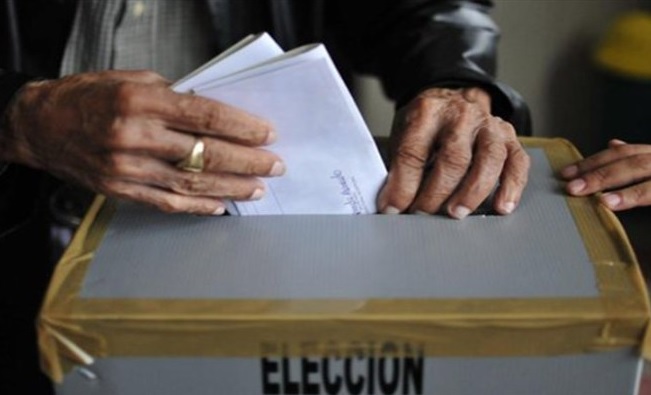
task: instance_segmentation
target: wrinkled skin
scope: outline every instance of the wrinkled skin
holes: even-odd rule
[[[226,104],[191,95],[172,92],[169,81],[150,71],[107,71],[96,73],[85,73],[60,79],[30,83],[19,92],[10,109],[0,137],[0,160],[18,163],[40,169],[104,195],[145,203],[166,212],[184,212],[207,215],[225,213],[224,199],[245,200],[262,198],[266,190],[262,177],[281,176],[286,169],[282,159],[262,147],[274,141],[276,133],[268,122]],[[421,93],[397,113],[392,134],[394,148],[388,179],[378,198],[378,209],[384,213],[436,213],[444,209],[451,217],[463,218],[478,207],[496,187],[493,207],[498,214],[509,214],[517,206],[527,180],[529,158],[521,146],[511,125],[490,114],[490,97],[479,88],[456,89],[432,88]],[[174,166],[190,153],[198,136],[205,144],[205,170],[200,173],[186,172]]]
[[[478,88],[451,89],[443,88],[432,88],[421,93],[396,114],[391,138],[392,142],[391,165],[387,181],[378,198],[378,207],[381,212],[392,214],[406,212],[425,214],[445,212],[453,218],[462,219],[472,212],[495,190],[492,206],[496,213],[509,215],[517,206],[527,182],[530,159],[517,138],[514,128],[508,123],[490,114],[490,98],[487,93]]]
[[[651,144],[629,144],[616,139],[609,142],[608,148],[562,169],[560,174],[564,179],[569,181],[566,187],[568,193],[575,196],[584,196],[599,192],[605,192],[600,197],[601,202],[614,211],[619,211],[641,206],[651,206]]]
[[[157,74],[145,71],[109,71],[97,73],[87,73],[55,80],[30,83],[20,91],[9,111],[0,142],[0,160],[23,164],[49,172],[65,180],[77,183],[98,193],[148,204],[167,212],[185,212],[199,214],[223,214],[225,206],[223,199],[258,199],[264,194],[265,186],[260,177],[281,175],[284,171],[282,159],[261,147],[274,141],[275,133],[269,123],[228,105],[189,94],[179,94],[172,91],[169,82]],[[180,170],[174,165],[190,153],[198,136],[205,142],[205,172],[197,173]]]

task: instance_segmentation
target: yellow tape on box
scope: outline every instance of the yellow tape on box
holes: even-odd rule
[[[79,298],[83,280],[113,215],[115,204],[98,196],[57,267],[41,311],[39,323],[40,345],[44,369],[58,382],[74,364],[90,364],[96,357],[117,356],[190,356],[257,357],[267,355],[300,356],[366,353],[372,355],[393,354],[431,356],[521,356],[581,353],[640,346],[647,356],[651,355],[647,331],[650,314],[645,283],[625,233],[614,215],[599,204],[595,198],[567,198],[567,203],[593,264],[600,296],[589,298],[401,299],[322,299],[264,300]],[[555,171],[581,157],[570,143],[563,139],[521,138],[526,147],[542,148]]]

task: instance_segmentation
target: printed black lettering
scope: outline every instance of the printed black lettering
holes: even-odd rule
[[[367,371],[368,384],[367,393],[370,394],[375,394],[375,363],[376,361],[374,357],[370,357],[368,360]]]
[[[422,395],[423,385],[423,368],[424,360],[422,354],[418,357],[404,358],[403,390],[403,394],[411,394]],[[413,385],[414,391],[411,390],[410,381]]]
[[[291,380],[290,359],[286,357],[282,357],[282,369],[283,389],[283,393],[287,395],[298,395],[300,390],[299,382]]]
[[[379,370],[379,383],[382,394],[389,395],[394,394],[397,390],[400,379],[400,367],[399,358],[380,358],[378,370]],[[387,374],[387,366],[390,366],[390,372],[391,373]],[[391,361],[388,364],[387,361]]]
[[[278,373],[278,363],[267,358],[262,358],[261,361],[262,379],[262,383],[263,393],[266,395],[273,395],[280,394],[280,385],[276,382],[272,382],[270,376],[274,373]]]
[[[347,391],[352,395],[360,395],[364,387],[364,377],[360,374],[357,375],[357,381],[353,380],[353,363],[352,358],[345,358],[344,363],[344,378],[346,385]]]
[[[314,373],[318,373],[318,363],[307,358],[302,358],[301,360],[302,390],[302,394],[307,395],[317,395],[321,392],[318,384],[310,381],[310,375]]]
[[[330,361],[339,360],[339,358],[322,358],[321,362],[322,372],[322,381],[327,395],[335,395],[339,393],[341,389],[342,385],[342,377],[339,375],[334,375],[334,380],[332,380],[332,376],[330,374]]]
[[[262,388],[263,395],[301,395],[340,395],[344,393],[352,395],[365,395],[369,394],[386,395],[422,395],[424,391],[424,345],[420,344],[385,342],[380,344],[372,342],[358,342],[338,343],[331,341],[324,343],[308,342],[300,343],[301,356],[289,358],[291,354],[287,344],[261,344],[263,350],[278,354],[262,354],[260,360]],[[274,355],[286,355],[281,358]]]

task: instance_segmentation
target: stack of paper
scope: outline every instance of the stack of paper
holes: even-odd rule
[[[233,105],[270,121],[278,134],[278,141],[266,148],[281,156],[285,162],[287,170],[284,176],[266,179],[267,191],[264,197],[257,201],[228,201],[228,211],[234,215],[312,214],[371,214],[376,212],[376,196],[385,180],[387,172],[375,143],[351,95],[322,44],[307,45],[284,53],[268,34],[264,33],[246,38],[175,84],[174,89],[180,92],[190,92]]]

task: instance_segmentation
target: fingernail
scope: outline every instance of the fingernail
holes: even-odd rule
[[[284,163],[280,162],[281,161],[276,161],[273,165],[270,171],[269,175],[272,176],[280,176],[284,174],[286,170]]]
[[[256,188],[253,193],[250,195],[249,200],[257,200],[261,199],[264,195],[264,190],[260,188]]]
[[[567,185],[569,191],[574,194],[578,193],[585,189],[586,185],[585,181],[584,180],[579,178],[572,181]]]
[[[561,175],[566,178],[571,178],[575,177],[578,173],[578,166],[574,165],[572,165],[565,168],[561,170]]]
[[[418,210],[413,212],[415,213],[413,214],[417,215],[430,216],[430,213],[420,210]]]
[[[452,209],[451,212],[452,217],[456,218],[457,219],[463,219],[469,215],[471,211],[470,209],[464,206],[460,205]]]
[[[266,145],[268,145],[274,143],[277,139],[277,135],[275,131],[274,130],[270,130],[264,143]]]
[[[225,212],[225,207],[218,207],[213,213],[213,215],[218,216],[223,215]]]
[[[607,193],[602,195],[601,199],[604,204],[610,208],[615,208],[620,205],[621,201],[622,201],[621,197],[617,194],[613,193]]]
[[[513,212],[515,208],[515,203],[513,202],[506,202],[501,205],[501,211],[506,214],[509,214]]]
[[[394,215],[400,213],[400,210],[395,207],[391,206],[387,206],[383,211],[384,214]]]

